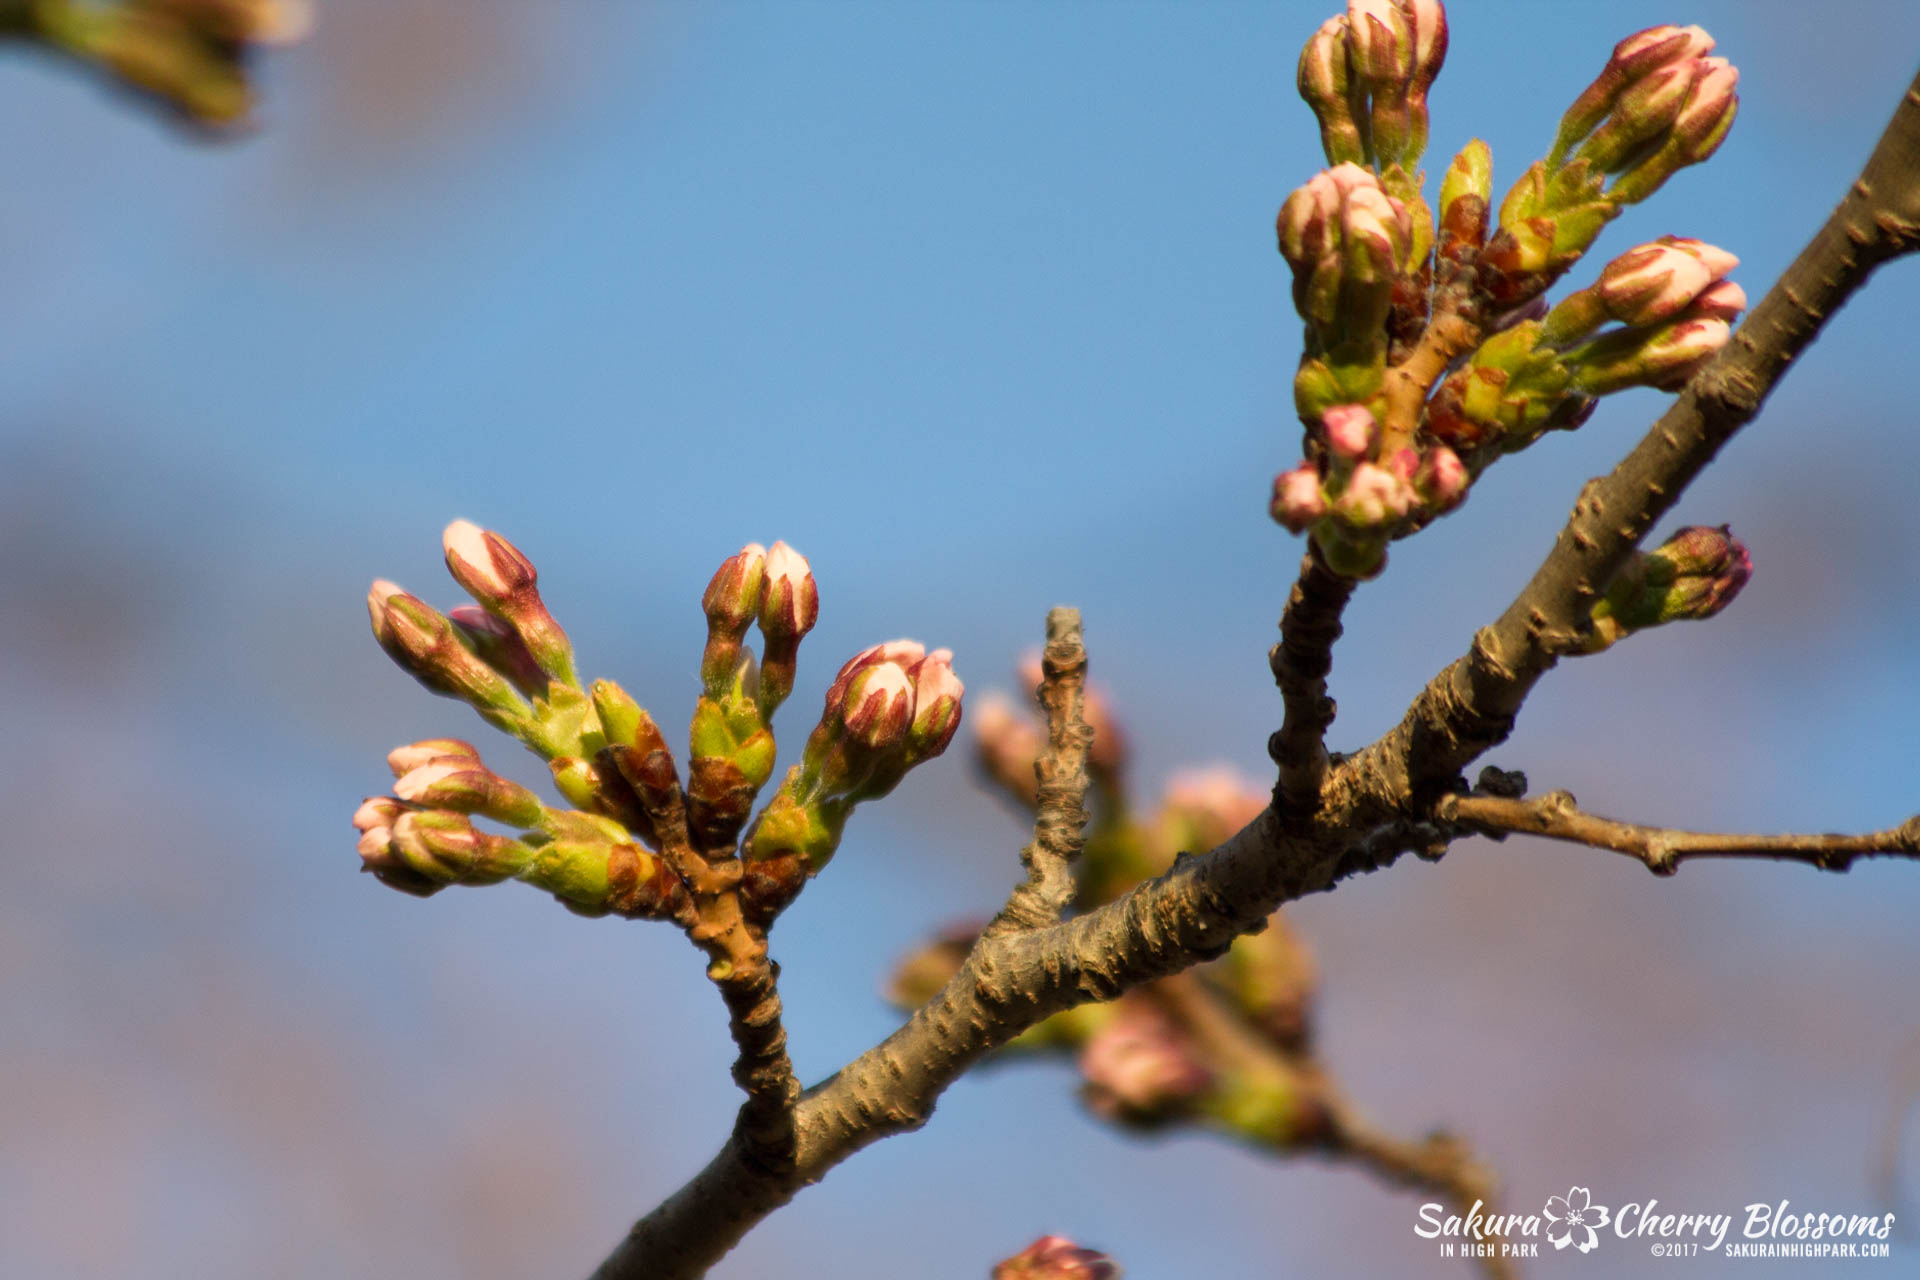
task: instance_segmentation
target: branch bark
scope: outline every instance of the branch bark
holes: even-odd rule
[[[1093,733],[1083,718],[1087,661],[1078,609],[1060,607],[1050,610],[1046,621],[1047,639],[1042,655],[1043,678],[1037,693],[1048,719],[1048,744],[1035,763],[1037,808],[1033,839],[1020,854],[1029,876],[1010,896],[1001,913],[988,928],[989,933],[1039,928],[1057,922],[1074,897],[1073,865],[1085,846],[1084,830],[1089,816],[1084,804],[1089,778],[1085,767]]]
[[[1283,638],[1271,651],[1268,659],[1285,706],[1282,728],[1270,739],[1269,752],[1279,771],[1274,797],[1277,810],[1291,821],[1309,820],[1319,804],[1329,762],[1323,740],[1336,715],[1336,704],[1327,694],[1327,678],[1332,666],[1331,650],[1342,634],[1341,615],[1358,582],[1333,573],[1311,543],[1279,624]]]

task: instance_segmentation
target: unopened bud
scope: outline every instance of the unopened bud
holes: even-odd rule
[[[396,778],[419,766],[435,760],[459,758],[470,760],[477,764],[479,760],[479,751],[470,743],[459,739],[442,738],[423,740],[393,749],[387,756],[387,764]]]
[[[1195,1049],[1178,1028],[1152,1006],[1132,1001],[1093,1035],[1078,1058],[1088,1105],[1105,1118],[1140,1125],[1151,1125],[1172,1119],[1188,1110],[1212,1083],[1211,1075],[1195,1054]]]
[[[1412,482],[1424,508],[1437,514],[1451,511],[1464,500],[1471,478],[1465,465],[1454,451],[1443,443],[1429,446],[1422,454]]]
[[[1407,514],[1412,508],[1414,496],[1409,485],[1390,470],[1374,463],[1362,462],[1356,466],[1345,487],[1332,504],[1332,513],[1348,525],[1363,528],[1382,525]]]
[[[1367,158],[1362,134],[1355,117],[1348,49],[1348,21],[1344,15],[1328,19],[1303,48],[1298,69],[1298,90],[1317,118],[1328,164],[1363,163]]]
[[[397,778],[393,791],[400,799],[431,808],[478,814],[521,827],[537,826],[544,814],[544,807],[533,792],[482,767],[478,760],[452,757],[427,761]]]
[[[1601,650],[1632,631],[1680,620],[1699,620],[1712,617],[1726,607],[1750,579],[1753,567],[1746,548],[1724,527],[1692,526],[1681,529],[1651,553],[1636,553],[1610,583],[1592,613],[1593,629],[1587,652]]]
[[[1341,405],[1328,410],[1320,417],[1326,444],[1336,457],[1349,462],[1367,457],[1371,453],[1377,434],[1377,425],[1372,413],[1362,405]]]
[[[1573,387],[1589,395],[1603,395],[1630,386],[1647,386],[1676,392],[1731,339],[1730,324],[1714,316],[1697,318],[1688,317],[1650,332],[1643,330],[1626,330],[1609,333],[1567,354],[1567,362],[1573,369]]]
[[[964,686],[952,669],[950,649],[937,649],[909,669],[913,684],[913,713],[908,732],[908,742],[916,762],[941,755],[961,722]]]
[[[408,806],[391,796],[367,797],[353,815],[352,824],[356,830],[364,834],[382,828],[390,828],[400,815],[408,810]]]
[[[1692,62],[1710,52],[1715,42],[1702,28],[1664,25],[1638,32],[1617,43],[1607,64],[1595,81],[1582,92],[1565,114],[1548,163],[1557,167],[1561,159],[1601,123],[1629,88],[1666,67]]]
[[[368,594],[368,608],[375,638],[394,661],[431,691],[465,700],[502,728],[525,722],[529,709],[502,675],[469,651],[458,637],[450,620],[386,580],[377,580]]]
[[[1108,1256],[1095,1250],[1080,1247],[1066,1237],[1047,1235],[1036,1240],[1018,1254],[1004,1260],[995,1267],[991,1280],[1118,1280],[1122,1272]]]
[[[503,537],[464,520],[456,520],[443,532],[443,547],[450,574],[478,603],[510,625],[542,671],[553,680],[577,686],[571,644],[542,601],[537,588],[537,574],[530,560]]]
[[[768,638],[797,639],[812,629],[818,616],[818,592],[809,563],[806,558],[783,542],[776,541],[767,554],[765,569],[766,581],[765,599],[759,614],[760,628]]]
[[[411,869],[428,879],[469,884],[493,884],[517,874],[532,859],[533,849],[519,841],[479,831],[465,814],[425,809],[402,814],[392,829],[392,849]]]
[[[749,543],[722,564],[712,577],[703,597],[702,606],[711,628],[722,631],[738,640],[759,613],[765,593],[767,552],[759,543]]]
[[[1276,476],[1270,508],[1270,517],[1293,533],[1303,533],[1326,513],[1327,508],[1318,471],[1310,464],[1304,464]]]
[[[881,662],[860,672],[850,682],[838,711],[848,734],[870,750],[885,751],[899,744],[904,738],[913,714],[914,696],[913,682],[903,667],[894,662]]]

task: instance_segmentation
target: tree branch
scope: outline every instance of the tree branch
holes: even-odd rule
[[[1608,849],[1635,858],[1656,874],[1671,875],[1681,862],[1695,858],[1751,858],[1801,862],[1827,871],[1844,872],[1861,856],[1920,857],[1920,815],[1891,830],[1868,834],[1749,835],[1696,832],[1617,821],[1583,812],[1569,791],[1556,790],[1531,800],[1484,795],[1448,795],[1439,802],[1435,814],[1443,821],[1469,827],[1498,839],[1516,832]]]
[[[1027,880],[1014,890],[1000,914],[988,928],[988,933],[1040,928],[1058,921],[1075,894],[1072,867],[1085,846],[1084,829],[1089,816],[1083,804],[1089,781],[1085,766],[1093,734],[1083,718],[1086,659],[1079,610],[1059,606],[1049,611],[1046,624],[1047,640],[1042,656],[1043,679],[1036,693],[1048,719],[1048,744],[1035,763],[1037,806],[1033,840],[1022,850],[1021,859],[1028,872]]]
[[[759,1221],[866,1144],[924,1125],[940,1093],[979,1059],[1043,1018],[1076,1004],[1106,999],[1214,956],[1288,900],[1329,888],[1340,877],[1384,865],[1407,848],[1443,846],[1446,834],[1425,816],[1468,761],[1505,738],[1530,687],[1578,638],[1599,589],[1723,443],[1753,415],[1782,373],[1878,264],[1911,249],[1920,230],[1920,85],[1917,80],[1842,205],[1725,349],[1611,475],[1588,485],[1550,556],[1500,620],[1477,635],[1470,651],[1423,689],[1398,728],[1329,772],[1318,813],[1304,824],[1291,809],[1285,822],[1270,809],[1206,856],[1181,858],[1167,873],[1084,915],[1035,929],[983,936],[949,984],[887,1039],[802,1096],[794,1116],[795,1158],[784,1170],[757,1164],[737,1133],[705,1169],[635,1226],[596,1273],[598,1280],[688,1280],[702,1275]]]
[[[1608,476],[1588,482],[1547,559],[1498,621],[1477,633],[1468,652],[1429,683],[1394,730],[1348,762],[1350,780],[1387,809],[1437,798],[1467,763],[1506,738],[1529,691],[1560,656],[1576,648],[1600,592],[1652,526],[1731,437],[1755,416],[1773,387],[1834,314],[1880,264],[1913,250],[1920,241],[1920,78],[1916,78],[1842,203],[1713,361],[1703,369],[1630,454]]]
[[[1333,573],[1311,542],[1281,619],[1282,640],[1269,653],[1270,664],[1285,705],[1282,728],[1269,741],[1269,752],[1279,770],[1274,800],[1278,811],[1294,822],[1311,816],[1318,808],[1329,763],[1323,740],[1336,714],[1335,702],[1327,696],[1326,678],[1332,666],[1331,650],[1342,634],[1341,615],[1356,586],[1356,581]]]

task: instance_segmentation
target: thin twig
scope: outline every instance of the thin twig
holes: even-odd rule
[[[1920,815],[1888,831],[1857,835],[1825,834],[1758,835],[1697,832],[1624,822],[1595,816],[1580,809],[1570,792],[1557,790],[1531,800],[1482,795],[1447,795],[1435,809],[1440,820],[1468,826],[1499,838],[1511,833],[1528,834],[1607,849],[1637,859],[1656,874],[1671,875],[1681,862],[1696,858],[1751,858],[1798,862],[1829,871],[1844,872],[1861,856],[1920,857]]]
[[[1021,859],[1027,870],[1027,879],[1015,889],[987,933],[1040,928],[1057,922],[1075,894],[1072,868],[1083,849],[1088,813],[1084,805],[1089,780],[1085,765],[1093,734],[1083,718],[1086,658],[1079,610],[1057,606],[1047,614],[1047,641],[1042,654],[1043,678],[1037,692],[1048,721],[1048,742],[1034,766],[1037,783],[1037,808],[1033,840],[1022,850]]]
[[[1310,545],[1280,621],[1282,639],[1270,652],[1270,665],[1284,701],[1284,723],[1269,743],[1270,753],[1279,770],[1275,794],[1276,809],[1287,819],[1296,822],[1310,818],[1318,808],[1329,759],[1323,741],[1337,709],[1327,694],[1326,678],[1332,666],[1331,650],[1342,634],[1341,616],[1357,582],[1336,574],[1326,566],[1316,547]]]

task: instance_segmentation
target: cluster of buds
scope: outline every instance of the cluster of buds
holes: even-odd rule
[[[451,884],[486,885],[514,878],[544,889],[576,911],[592,915],[612,913],[636,917],[677,917],[688,903],[683,886],[655,853],[641,846],[621,824],[588,812],[548,808],[533,792],[486,769],[473,745],[456,739],[434,739],[398,748],[388,756],[395,779],[392,795],[369,797],[354,815],[363,869],[400,891],[426,897]],[[511,836],[489,833],[474,824],[477,817],[524,829]]]
[[[772,774],[775,752],[770,719],[792,690],[799,644],[818,618],[818,592],[807,560],[782,541],[767,550],[756,543],[745,546],[717,570],[702,600],[709,632],[701,663],[703,690],[692,721],[688,794],[689,817],[701,842],[709,848],[730,847],[747,818],[756,795]],[[764,651],[758,659],[744,643],[749,626],[759,625]]]
[[[775,767],[771,717],[793,688],[799,644],[818,618],[818,591],[806,559],[784,543],[750,544],[719,566],[701,601],[708,626],[685,787],[671,750],[654,718],[618,684],[602,678],[582,688],[571,644],[541,599],[532,562],[499,534],[456,520],[442,538],[447,568],[477,603],[441,613],[387,581],[375,582],[367,600],[375,638],[396,662],[431,691],[460,699],[543,758],[568,809],[548,809],[531,791],[484,768],[471,745],[446,738],[403,748],[389,760],[398,778],[393,795],[369,800],[356,817],[363,861],[386,884],[421,895],[451,883],[482,884],[512,878],[546,887],[578,910],[679,918],[690,909],[689,893],[739,892],[753,907],[755,926],[764,925],[831,856],[852,805],[887,793],[913,764],[941,753],[959,725],[962,689],[948,653],[901,641],[868,650],[843,667],[798,765],[755,825],[745,868],[735,861],[752,804]],[[472,826],[476,816],[521,829],[513,836],[491,835]],[[756,624],[765,643],[759,657],[745,643]]]
[[[1277,219],[1280,250],[1292,269],[1294,305],[1306,322],[1305,347],[1294,383],[1295,409],[1308,430],[1304,461],[1276,477],[1269,512],[1289,531],[1308,533],[1328,567],[1347,577],[1369,577],[1384,567],[1387,545],[1457,506],[1481,469],[1552,430],[1579,427],[1602,395],[1637,385],[1675,391],[1727,342],[1746,296],[1727,276],[1733,256],[1700,241],[1669,236],[1620,256],[1593,285],[1548,308],[1542,295],[1588,248],[1624,205],[1647,197],[1678,168],[1706,159],[1723,139],[1735,114],[1737,74],[1699,28],[1659,27],[1627,38],[1566,115],[1550,155],[1527,170],[1492,216],[1492,157],[1484,141],[1472,140],[1453,158],[1440,184],[1437,220],[1420,194],[1424,176],[1411,171],[1427,136],[1426,96],[1447,50],[1446,19],[1437,0],[1353,0],[1309,39],[1300,64],[1300,90],[1318,117],[1329,167],[1288,196]]]
[[[1636,553],[1612,579],[1591,614],[1592,628],[1583,652],[1601,651],[1634,631],[1682,620],[1700,620],[1713,617],[1728,605],[1745,585],[1753,572],[1748,550],[1725,527],[1690,526],[1680,530],[1652,552]]]
[[[1429,127],[1427,96],[1444,60],[1448,37],[1445,16],[1439,0],[1350,0],[1347,14],[1329,19],[1305,45],[1298,68],[1298,90],[1319,120],[1323,146],[1331,162],[1399,166],[1410,172],[1424,153]]]
[[[1676,391],[1731,338],[1730,322],[1747,305],[1743,289],[1725,276],[1739,261],[1732,254],[1695,239],[1667,236],[1615,258],[1592,286],[1569,295],[1539,318],[1521,320],[1481,342],[1461,368],[1443,380],[1426,407],[1425,430],[1466,457],[1475,474],[1500,454],[1524,449],[1547,430],[1576,428],[1590,416],[1598,397],[1638,385]]]
[[[1079,1246],[1065,1237],[1048,1235],[1039,1238],[1018,1254],[1003,1260],[994,1267],[991,1280],[1119,1280],[1122,1274],[1118,1264],[1099,1251]]]
[[[94,0],[39,0],[26,6],[31,32],[55,47],[97,65],[196,124],[207,127],[230,126],[243,120],[252,108],[253,96],[247,66],[258,47],[293,43],[305,37],[313,22],[308,0],[124,0],[104,4]]]
[[[1372,412],[1360,404],[1345,404],[1326,409],[1308,435],[1308,457],[1295,468],[1276,477],[1269,514],[1291,532],[1310,532],[1333,571],[1359,579],[1374,576],[1385,564],[1387,542],[1456,507],[1466,494],[1468,474],[1457,453],[1444,441],[1426,440],[1417,447],[1390,447]]]
[[[856,804],[888,794],[914,765],[942,754],[960,724],[964,686],[952,669],[950,650],[928,652],[917,641],[897,640],[869,647],[843,665],[827,692],[821,720],[808,737],[800,763],[794,765],[743,841],[749,885],[757,907],[775,909],[830,860],[839,843],[846,819]]]
[[[1307,324],[1307,348],[1318,362],[1296,384],[1298,396],[1329,395],[1363,398],[1377,390],[1387,353],[1387,328],[1397,284],[1414,264],[1424,263],[1431,236],[1425,217],[1416,218],[1404,200],[1391,196],[1374,173],[1351,162],[1319,173],[1284,202],[1276,224],[1280,250],[1293,270],[1293,302]]]
[[[1634,34],[1616,46],[1606,67],[1566,113],[1550,154],[1527,171],[1502,202],[1498,227],[1480,259],[1488,295],[1496,305],[1511,308],[1538,296],[1584,253],[1621,208],[1648,198],[1679,169],[1708,159],[1726,137],[1737,111],[1737,71],[1726,59],[1707,56],[1715,42],[1699,27],[1661,26]]]

